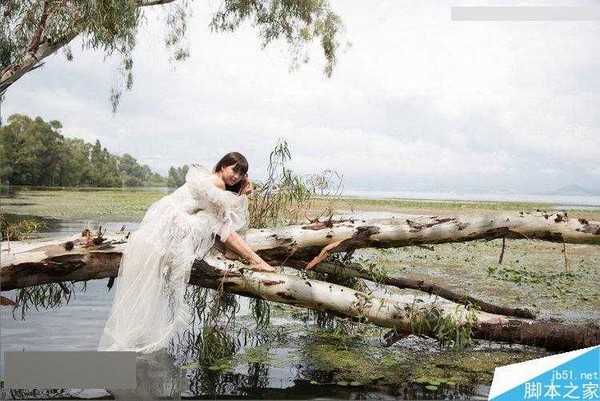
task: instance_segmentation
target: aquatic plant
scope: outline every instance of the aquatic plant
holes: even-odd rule
[[[34,238],[34,234],[45,228],[46,224],[41,219],[33,218],[20,218],[19,216],[13,215],[0,214],[0,232],[2,241],[16,241]]]
[[[457,305],[452,313],[447,313],[436,305],[417,305],[414,301],[413,304],[405,308],[411,322],[411,330],[413,334],[420,336],[432,337],[438,340],[441,347],[448,348],[457,351],[463,350],[472,344],[472,329],[477,322],[477,308],[472,305],[463,306]]]
[[[25,320],[25,315],[33,306],[38,311],[40,307],[46,309],[56,308],[68,303],[71,297],[75,292],[75,282],[60,282],[22,288],[16,291],[15,304],[12,311],[13,318],[16,320],[15,313],[20,307],[21,311],[21,320]],[[81,281],[82,285],[79,291],[85,291],[87,288],[87,281]]]
[[[280,139],[270,154],[266,180],[262,182],[255,182],[255,189],[253,194],[250,198],[249,211],[250,220],[249,226],[253,228],[262,228],[272,226],[284,225],[297,220],[306,203],[311,197],[311,192],[302,178],[287,167],[287,163],[291,158],[291,153],[286,140]]]

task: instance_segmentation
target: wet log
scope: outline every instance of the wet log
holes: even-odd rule
[[[245,238],[251,248],[273,264],[281,264],[285,261],[303,262],[305,266],[326,248],[326,253],[348,252],[361,248],[387,248],[470,241],[484,239],[490,240],[503,238],[541,240],[562,243],[591,244],[600,245],[600,222],[569,218],[566,212],[548,214],[544,212],[526,213],[483,216],[458,216],[450,217],[407,215],[397,215],[391,218],[379,219],[353,219],[333,220],[305,225],[292,225],[280,228],[250,229],[245,234]],[[44,259],[46,255],[68,252],[76,245],[85,242],[77,236],[71,238],[48,241],[45,246],[20,244],[14,242],[12,255],[2,254],[1,266],[31,262]],[[97,245],[127,241],[126,235],[103,238]]]
[[[54,282],[100,278],[97,271],[88,269],[84,272],[78,270],[77,266],[100,266],[108,259],[120,258],[120,254],[123,250],[126,242],[126,237],[123,232],[118,235],[103,237],[104,242],[95,243],[90,239],[90,235],[78,236],[56,241],[50,241],[46,245],[31,249],[22,244],[18,253],[11,255],[11,259],[4,258],[1,274],[1,289],[6,290]],[[322,263],[317,267],[318,271],[340,275],[349,275],[401,288],[410,288],[437,295],[450,300],[464,304],[469,303],[477,306],[483,311],[517,317],[534,318],[534,314],[528,310],[508,308],[491,304],[466,295],[456,293],[440,286],[429,283],[413,281],[408,279],[385,277],[383,280],[357,264],[349,264],[345,266],[335,266],[330,263]],[[285,261],[287,266],[303,270],[307,262],[294,257]],[[112,288],[112,281],[107,286]],[[255,246],[252,241],[250,246]],[[87,279],[86,273],[90,275]]]

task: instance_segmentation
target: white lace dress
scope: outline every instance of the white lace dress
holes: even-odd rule
[[[168,347],[170,339],[178,332],[191,324],[193,311],[183,298],[189,281],[191,269],[194,259],[202,259],[214,245],[215,235],[219,235],[224,242],[232,231],[245,232],[248,222],[248,198],[216,187],[212,182],[211,171],[201,165],[193,165],[187,174],[185,184],[152,205],[146,213],[139,228],[131,235],[121,260],[112,307],[98,346],[98,351],[134,351],[140,353],[149,353]]]

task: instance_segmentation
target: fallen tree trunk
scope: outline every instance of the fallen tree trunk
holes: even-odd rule
[[[373,220],[346,219],[273,229],[250,230],[246,236],[248,244],[271,264],[280,264],[302,269],[317,258],[317,263],[333,252],[348,252],[365,247],[381,248],[499,238],[516,238],[539,239],[550,241],[595,244],[600,244],[600,224],[580,219],[569,219],[565,213],[547,214],[541,212],[534,214],[522,214],[508,216],[476,217],[401,216],[397,218]],[[408,314],[409,303],[393,302],[380,298],[374,299],[356,291],[330,283],[273,273],[255,273],[239,268],[226,268],[224,260],[214,259],[211,265],[202,260],[192,272],[190,283],[209,288],[223,287],[229,292],[326,311],[353,319],[362,319],[384,327],[390,327],[403,336],[411,332],[411,320]],[[90,280],[117,276],[126,235],[98,240],[90,249],[75,244],[80,239],[73,237],[70,241],[60,240],[2,258],[0,281],[2,291],[55,282]],[[560,324],[509,318],[480,311],[473,332],[476,337],[548,347],[552,349],[571,349],[600,343],[598,327],[582,328]],[[383,284],[412,288],[452,298],[453,294],[442,294],[443,290],[432,285],[403,279],[385,278]],[[362,278],[377,281],[369,271],[350,268],[348,272]],[[330,263],[316,264],[318,270],[325,271],[332,268]],[[464,297],[454,296],[455,300],[465,301]],[[494,311],[513,312],[507,310],[487,308]],[[222,277],[226,270],[229,277]]]
[[[31,249],[23,249],[9,260],[2,269],[0,280],[2,291],[55,282],[85,280],[103,278],[107,274],[111,277],[115,277],[118,270],[108,273],[102,268],[107,265],[117,263],[124,248],[125,244],[123,237],[112,237],[112,243],[99,244],[106,250],[74,248],[68,252],[65,248],[65,244],[79,240],[79,238],[71,238],[67,241],[63,240],[54,241],[44,246]],[[482,311],[510,316],[529,318],[535,318],[534,314],[530,310],[510,308],[494,305],[467,295],[457,293],[443,287],[421,281],[383,276],[378,276],[356,264],[350,264],[342,266],[329,263],[321,263],[317,270],[321,272],[339,275],[358,277],[375,282],[400,288],[410,288],[437,295],[452,301],[464,304],[470,303],[476,306]],[[293,267],[302,271],[307,262],[292,258],[286,261],[286,266]],[[84,271],[77,268],[84,265],[89,267]]]
[[[369,271],[360,265],[355,263],[343,265],[339,265],[332,263],[325,262],[318,265],[318,272],[361,278],[401,289],[413,289],[432,294],[437,295],[445,299],[462,304],[470,304],[476,306],[482,311],[496,314],[533,319],[535,315],[532,311],[521,308],[512,308],[495,305],[466,294],[462,294],[431,282],[423,280],[412,279],[400,277],[389,277],[385,275],[377,278],[377,274]]]
[[[385,248],[470,241],[484,239],[497,239],[502,238],[540,240],[562,243],[593,244],[600,245],[600,222],[569,218],[566,212],[551,214],[537,212],[486,216],[460,216],[451,217],[403,215],[387,219],[366,220],[352,219],[316,223],[308,225],[297,225],[274,229],[250,230],[247,235],[247,241],[264,258],[274,263],[291,260],[304,261],[305,265],[312,259],[318,256],[325,247],[335,244],[326,253],[346,252],[361,248]]]
[[[254,229],[247,232],[246,239],[251,248],[271,264],[283,264],[302,269],[312,261],[324,260],[328,254],[339,252],[351,252],[356,249],[367,247],[382,248],[500,238],[523,238],[575,243],[600,244],[600,223],[569,218],[565,212],[551,214],[537,212],[485,217],[450,217],[399,215],[392,218],[368,220],[354,219],[320,222],[308,225],[298,225],[272,229]],[[96,257],[78,255],[79,247],[69,250],[65,249],[65,240],[54,241],[45,246],[8,256],[3,255],[0,274],[1,290],[7,290],[41,284],[71,280],[86,280],[96,278],[96,274],[107,274],[101,267],[106,259],[120,259],[125,236],[121,236],[111,244],[99,244],[108,248]],[[432,286],[389,279],[386,284],[423,290],[461,302],[476,300],[450,294]],[[62,268],[68,265],[72,266],[79,259],[79,264],[91,266],[98,263],[97,271],[88,269],[85,273]],[[517,314],[521,312],[494,308],[479,301],[479,306],[488,311],[507,314]],[[359,277],[374,280],[373,276],[361,271]],[[116,271],[109,275],[116,276]]]
[[[303,262],[305,266],[326,247],[336,244],[328,249],[327,253],[346,252],[361,248],[387,248],[469,241],[484,239],[488,240],[501,238],[532,239],[563,243],[590,244],[600,245],[600,222],[569,218],[566,212],[551,214],[537,212],[533,214],[522,213],[474,217],[470,216],[442,217],[434,216],[400,215],[384,219],[355,219],[333,220],[305,225],[295,225],[279,228],[249,229],[245,236],[250,247],[270,262],[279,263],[290,261]],[[65,251],[51,246],[65,243],[65,239],[49,242],[49,248],[38,247],[38,255],[34,254],[33,249],[26,249],[27,254],[21,252],[13,257],[2,257],[1,266],[13,265],[37,260],[38,256],[45,257],[45,252],[55,253]]]
[[[466,324],[464,307],[448,302],[432,305],[429,297],[406,296],[402,299],[391,299],[373,296],[338,285],[288,274],[253,272],[239,262],[227,260],[218,256],[213,256],[202,261],[196,261],[191,273],[190,284],[215,289],[221,289],[228,292],[328,312],[338,316],[386,327],[404,335],[414,332],[415,319],[427,320],[430,325],[418,330],[419,335],[435,336],[435,318],[455,318],[457,325]],[[11,264],[2,268],[2,290],[17,288],[27,285],[36,285],[41,282],[74,281],[115,277],[118,272],[121,253],[124,243],[114,243],[110,249],[82,250],[77,247],[67,252],[62,244],[52,244],[15,255]],[[567,350],[580,348],[600,343],[600,327],[588,326],[576,326],[514,318],[483,312],[476,312],[476,319],[472,324],[473,337],[478,338],[546,347],[553,350]],[[415,299],[420,300],[425,307],[415,308]],[[441,310],[441,315],[435,317],[433,310]]]
[[[414,299],[427,303],[423,298],[416,297],[409,301],[402,301],[372,296],[340,285],[283,274],[254,272],[236,267],[235,262],[227,261],[220,258],[197,261],[189,282],[208,288],[221,289],[237,294],[329,312],[335,315],[394,329],[397,333],[412,334],[415,319],[426,319],[431,312],[432,304],[416,309]],[[600,326],[588,325],[573,326],[560,323],[513,318],[484,312],[477,312],[472,328],[472,334],[474,338],[523,344],[542,347],[552,350],[572,350],[600,344]],[[433,306],[442,312],[442,316],[447,317],[452,316],[460,326],[466,324],[465,307],[451,302]],[[435,322],[421,330],[418,334],[435,337]]]

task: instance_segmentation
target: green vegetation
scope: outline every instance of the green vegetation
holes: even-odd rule
[[[297,219],[301,211],[305,210],[307,202],[312,198],[313,194],[300,176],[294,174],[285,164],[292,158],[286,141],[280,140],[270,154],[266,181],[256,183],[255,193],[252,197],[249,208],[250,220],[250,227],[259,228],[289,224]]]
[[[568,298],[583,301],[589,301],[600,296],[600,289],[596,291],[587,290],[581,286],[592,272],[583,259],[578,262],[578,268],[574,271],[546,272],[531,271],[526,267],[496,266],[492,265],[488,267],[488,272],[490,276],[500,280],[511,282],[520,285],[527,285],[536,288],[550,297],[564,300]]]
[[[30,239],[34,237],[35,233],[46,227],[46,223],[41,218],[33,216],[33,218],[21,218],[16,215],[12,215],[0,214],[0,234],[2,241],[7,240],[14,241]]]
[[[119,156],[109,153],[98,140],[93,145],[80,139],[67,138],[60,133],[62,126],[58,121],[45,122],[40,116],[34,119],[20,114],[14,114],[8,118],[8,124],[0,128],[0,178],[11,185],[50,186],[76,186],[109,187],[165,186],[165,179],[152,171],[148,165],[140,165],[130,154]]]
[[[464,307],[457,305],[456,310],[452,313],[446,313],[441,309],[435,306],[422,306],[414,304],[408,309],[412,333],[416,335],[426,335],[437,339],[442,347],[447,347],[457,351],[463,350],[472,344],[472,340],[471,336],[473,327],[477,322],[477,310],[473,307]]]
[[[421,384],[428,390],[435,391],[442,386],[453,386],[457,385],[466,386],[478,384],[491,384],[494,370],[497,367],[546,356],[543,351],[500,350],[496,351],[466,351],[459,353],[442,353],[425,355],[415,366],[411,374],[412,382]]]
[[[146,1],[116,0],[109,1],[81,0],[73,2],[3,0],[0,15],[0,100],[6,89],[28,72],[42,65],[45,58],[62,49],[67,60],[74,60],[69,44],[76,36],[81,39],[83,50],[99,51],[107,57],[116,54],[121,57],[122,82],[112,89],[111,100],[114,112],[118,106],[123,87],[128,90],[133,86],[133,55],[139,28],[144,22],[146,9],[156,9],[165,22],[167,27],[164,43],[171,52],[170,57],[177,61],[187,59],[189,52],[185,38],[192,9],[190,0]],[[262,1],[235,1],[227,0],[214,10],[209,26],[215,32],[231,32],[248,23],[257,33],[263,47],[273,42],[281,39],[286,41],[292,54],[292,66],[296,67],[309,58],[305,45],[315,42],[321,45],[325,61],[325,75],[330,76],[335,65],[339,31],[342,27],[341,19],[331,10],[327,0],[272,1],[267,7]]]
[[[113,189],[43,188],[12,188],[14,192],[1,200],[3,213],[41,216],[49,218],[72,220],[91,220],[99,222],[108,221],[122,221],[129,222],[141,220],[148,207],[167,193],[159,189],[137,189],[133,188]]]
[[[491,350],[487,351],[465,350],[459,352],[439,350],[425,339],[419,346],[412,340],[412,346],[402,347],[402,352],[396,347],[383,347],[377,343],[377,335],[364,333],[360,336],[337,335],[331,331],[317,330],[308,331],[300,336],[300,344],[297,352],[301,353],[301,360],[310,366],[307,379],[313,379],[318,382],[320,377],[326,376],[330,382],[340,385],[397,385],[408,381],[426,386],[457,385],[472,385],[480,383],[490,384],[494,368],[502,365],[514,363],[546,355],[541,351],[524,351],[517,349]],[[332,372],[331,376],[317,374],[320,372]]]
[[[318,208],[325,204],[337,210],[349,212],[364,212],[369,211],[426,214],[463,214],[470,215],[486,213],[494,213],[544,210],[549,211],[557,210],[556,205],[549,203],[494,201],[444,200],[445,201],[396,198],[392,199],[369,199],[344,196],[339,199],[330,199],[326,197],[313,201],[313,207]],[[600,219],[600,208],[596,209],[575,209],[569,210],[569,215],[595,220]]]
[[[73,293],[75,293],[76,282],[63,282],[61,283],[53,283],[27,287],[17,290],[15,300],[16,304],[12,310],[13,318],[16,319],[15,314],[19,308],[21,311],[21,319],[24,320],[27,311],[33,307],[37,310],[41,308],[46,309],[57,308],[68,303]],[[85,291],[88,283],[84,280],[80,285],[79,291]]]
[[[562,251],[563,245],[543,241],[507,239],[503,263],[498,263],[502,240],[441,244],[433,245],[434,251],[413,246],[401,248],[376,250],[370,249],[358,250],[356,254],[385,270],[389,276],[399,276],[420,280],[427,280],[499,305],[531,309],[539,313],[540,318],[550,317],[575,320],[600,319],[600,289],[598,285],[600,278],[600,252],[597,245],[566,244],[569,272],[565,271],[565,257]]]
[[[185,178],[187,173],[189,169],[189,165],[185,165],[176,168],[171,166],[168,173],[167,181],[166,183],[168,187],[173,188],[177,188],[185,183]]]

